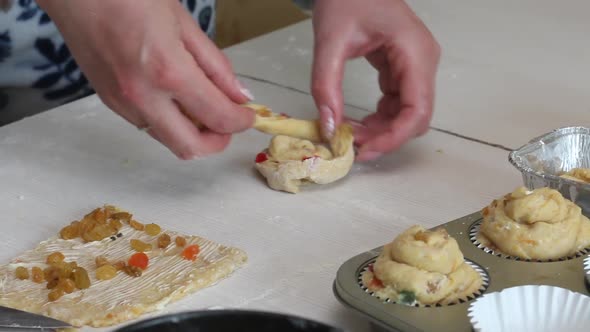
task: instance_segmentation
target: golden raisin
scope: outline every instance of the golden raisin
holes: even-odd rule
[[[55,252],[47,256],[46,263],[51,265],[63,262],[65,258],[65,256],[60,252]]]
[[[87,242],[99,241],[103,239],[111,236],[115,234],[116,234],[117,230],[113,229],[108,225],[104,224],[105,225],[97,225],[93,228],[90,229],[84,233],[82,233],[82,238]]]
[[[121,221],[120,221],[116,219],[111,219],[109,222],[109,226],[116,231],[120,230],[121,229],[123,225],[122,225]]]
[[[76,267],[78,268],[75,268],[73,274],[73,278],[77,289],[85,289],[90,287],[90,280],[87,272],[84,268],[80,267]]]
[[[105,210],[101,208],[96,208],[92,213],[92,218],[98,222],[100,224],[105,224],[107,219]]]
[[[32,271],[32,281],[36,283],[42,283],[44,280],[44,275],[43,270],[39,267],[33,267],[31,273]]]
[[[21,280],[25,280],[29,279],[29,273],[27,268],[22,266],[20,266],[16,268],[15,273],[16,278],[20,279]]]
[[[142,269],[138,267],[134,266],[126,265],[123,269],[124,272],[128,275],[132,277],[140,277],[142,274]]]
[[[49,292],[48,296],[48,300],[52,302],[57,300],[63,296],[64,294],[64,290],[60,288],[56,288]]]
[[[80,222],[76,221],[75,221],[61,229],[60,233],[60,237],[65,240],[73,239],[79,237],[80,233]]]
[[[99,268],[102,266],[109,264],[108,260],[103,256],[97,256],[95,259],[96,267]]]
[[[163,249],[167,247],[170,244],[171,240],[170,236],[166,234],[163,234],[158,237],[158,247]]]
[[[127,264],[123,261],[119,261],[114,264],[113,265],[114,268],[118,271],[120,271],[124,269],[126,265]]]
[[[56,279],[58,279],[60,276],[60,270],[58,267],[54,266],[50,266],[44,269],[44,278],[46,281],[50,281]]]
[[[115,277],[117,272],[116,268],[109,264],[99,267],[96,271],[96,278],[99,280],[107,280],[111,279]]]
[[[60,279],[58,278],[48,281],[46,287],[48,289],[52,289],[56,288],[58,284]]]
[[[115,213],[110,217],[113,219],[120,220],[118,221],[123,221],[129,223],[131,220],[132,215],[126,212],[117,212],[119,213]]]
[[[130,222],[130,226],[135,229],[139,231],[143,231],[145,227],[144,224],[141,223],[135,220],[131,220]]]
[[[134,251],[141,252],[150,251],[152,248],[151,244],[146,243],[140,240],[135,239],[131,239],[130,241],[131,247]]]
[[[159,225],[155,224],[152,223],[145,226],[145,232],[149,235],[154,236],[158,235],[161,231],[161,229]]]
[[[184,247],[186,244],[186,240],[185,238],[181,236],[177,236],[175,239],[175,241],[176,245],[180,247]]]
[[[76,288],[76,286],[73,280],[68,278],[62,278],[64,279],[59,279],[58,285],[57,287],[63,290],[65,293],[69,294],[73,292]]]

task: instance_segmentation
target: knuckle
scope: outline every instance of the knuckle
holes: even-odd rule
[[[164,52],[162,53],[152,54],[146,63],[144,69],[148,74],[149,79],[155,87],[165,90],[176,90],[183,82],[184,76],[181,61],[175,61],[172,56]]]

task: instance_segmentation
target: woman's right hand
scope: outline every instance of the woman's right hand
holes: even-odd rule
[[[201,30],[177,0],[154,0],[132,1],[108,0],[37,0],[38,4],[44,9],[56,24],[74,57],[100,98],[107,106],[140,129],[144,129],[153,137],[166,146],[181,159],[188,160],[221,151],[228,145],[231,134],[242,131],[252,126],[254,119],[254,112],[240,105],[252,99],[250,93],[240,85],[227,58]],[[209,129],[199,129],[194,123],[201,123]]]

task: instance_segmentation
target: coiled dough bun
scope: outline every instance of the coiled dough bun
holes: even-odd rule
[[[513,192],[500,199],[495,200],[483,210],[483,219],[477,239],[485,246],[507,255],[514,256],[524,259],[541,260],[549,260],[562,258],[574,254],[590,245],[590,220],[581,213],[581,208],[572,202],[566,199],[556,190],[549,188],[539,188],[529,192],[525,187],[520,187]]]
[[[422,305],[449,304],[476,294],[483,284],[482,276],[465,262],[463,255],[456,241],[442,228],[432,231],[416,225],[408,229],[383,248],[373,267],[363,274],[362,279],[363,283],[380,298],[387,298],[399,302],[409,304],[417,303]]]

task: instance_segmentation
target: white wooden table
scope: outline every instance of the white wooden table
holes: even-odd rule
[[[231,278],[171,305],[158,314],[215,307],[258,309],[286,312],[318,320],[352,331],[369,331],[368,322],[339,304],[332,294],[332,284],[338,267],[348,258],[387,242],[413,223],[431,227],[478,210],[491,200],[521,185],[520,175],[507,163],[507,150],[489,145],[497,144],[513,149],[532,137],[559,126],[571,124],[589,125],[590,45],[586,40],[590,25],[585,16],[590,7],[585,1],[571,1],[561,5],[553,1],[449,1],[419,0],[410,3],[433,30],[445,50],[440,70],[434,127],[472,138],[468,139],[434,130],[404,147],[401,151],[375,162],[355,165],[349,177],[332,185],[307,189],[296,195],[270,191],[252,168],[254,155],[268,144],[269,137],[253,131],[238,135],[225,153],[203,160],[184,162],[176,160],[167,150],[108,110],[96,97],[90,97],[7,126],[0,128],[0,212],[4,228],[0,235],[0,262],[4,262],[57,232],[65,224],[100,204],[111,203],[134,212],[141,221],[161,223],[165,227],[200,235],[225,244],[240,247],[249,253],[249,263]],[[225,50],[241,77],[260,102],[299,117],[315,117],[314,103],[308,93],[312,38],[310,22],[305,22]],[[344,87],[349,116],[360,117],[370,111],[379,96],[374,72],[361,60],[349,64]]]

